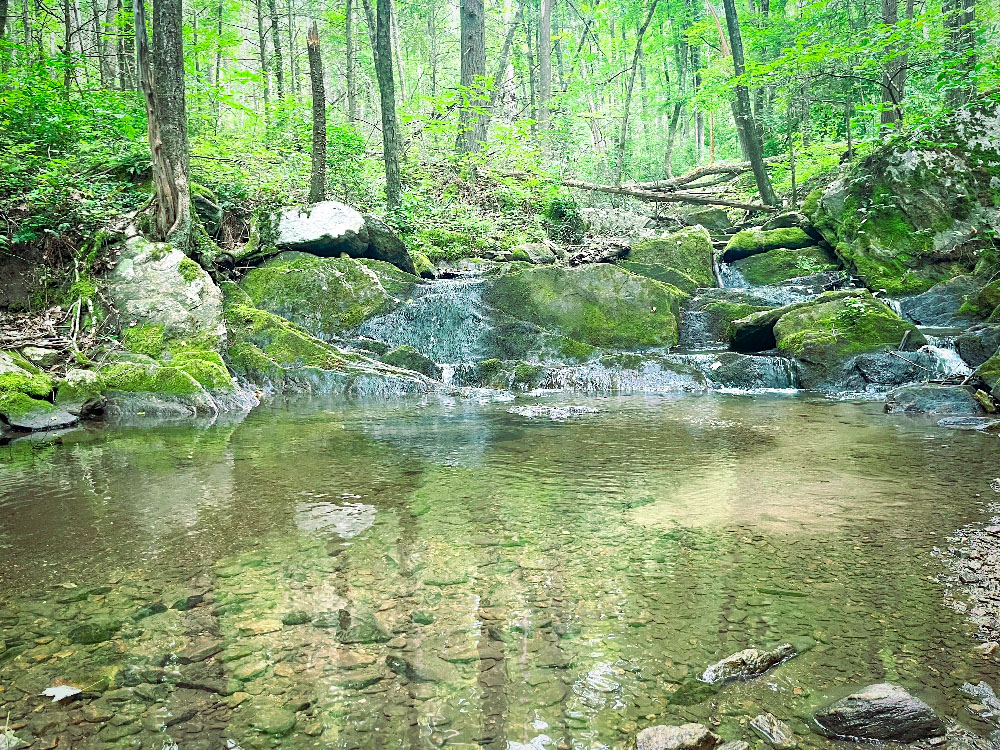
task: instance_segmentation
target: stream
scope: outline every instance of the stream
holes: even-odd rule
[[[965,710],[962,682],[998,682],[997,664],[976,654],[972,626],[943,602],[943,564],[933,553],[955,529],[983,520],[997,473],[995,437],[940,429],[931,418],[886,416],[877,403],[855,403],[806,394],[611,396],[540,394],[519,397],[484,394],[380,402],[314,398],[271,402],[240,420],[208,426],[83,427],[51,440],[20,441],[0,448],[0,714],[20,739],[39,739],[37,747],[246,748],[613,748],[648,725],[705,722],[726,739],[754,740],[746,720],[766,710],[791,724],[802,747],[833,747],[811,729],[815,708],[872,682],[895,681],[928,701],[941,715],[983,735],[990,729]],[[752,681],[708,687],[697,679],[706,666],[748,646],[770,647],[793,643],[801,654]],[[55,703],[41,692],[60,684],[82,691]],[[524,406],[585,407],[552,414]]]

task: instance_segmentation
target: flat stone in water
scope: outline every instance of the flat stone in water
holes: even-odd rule
[[[109,640],[115,636],[122,627],[122,622],[115,620],[105,619],[107,620],[95,620],[81,624],[70,631],[68,637],[71,642],[81,644],[96,644]]]
[[[784,722],[778,719],[773,714],[765,713],[757,716],[750,721],[750,727],[768,743],[777,750],[790,750],[798,745],[790,727]]]
[[[689,723],[678,726],[667,726],[663,725],[650,727],[639,732],[635,739],[635,750],[710,750],[720,744],[722,740],[705,726],[695,723]]]
[[[254,716],[252,722],[253,726],[263,733],[278,737],[286,735],[295,727],[297,720],[295,713],[285,708],[269,704],[259,706],[253,706]]]
[[[797,652],[792,645],[786,643],[771,651],[765,651],[754,648],[746,649],[730,656],[707,668],[701,678],[705,683],[714,684],[734,680],[747,680],[762,675],[775,666],[795,656]]]
[[[869,686],[830,705],[816,713],[815,718],[821,728],[831,737],[866,740],[878,740],[902,742],[911,742],[944,734],[946,728],[934,711],[924,702],[908,693],[904,688],[888,683],[882,683]]]
[[[391,635],[385,631],[372,614],[368,613],[353,614],[345,608],[331,612],[320,613],[313,618],[312,623],[314,627],[334,629],[338,642],[344,644],[362,644],[385,643],[391,639]]]

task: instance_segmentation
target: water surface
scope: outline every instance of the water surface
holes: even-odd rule
[[[746,720],[766,710],[789,722],[807,747],[829,745],[809,730],[812,709],[861,685],[890,679],[916,691],[942,713],[978,731],[957,689],[965,679],[995,681],[997,669],[974,654],[969,626],[942,602],[939,562],[930,554],[952,530],[981,518],[999,462],[996,438],[942,430],[927,419],[883,415],[880,405],[843,403],[806,396],[716,396],[517,399],[519,403],[583,404],[599,410],[560,422],[512,415],[510,401],[437,398],[380,404],[318,399],[262,407],[237,424],[210,427],[88,428],[66,434],[60,445],[21,443],[0,448],[0,640],[0,711],[20,733],[69,747],[508,748],[617,748],[638,729],[655,723],[708,722],[726,739],[753,739]],[[790,640],[803,653],[758,680],[712,689],[695,679],[708,664],[748,646],[772,647]],[[56,705],[38,694],[57,683],[86,688],[76,699]]]

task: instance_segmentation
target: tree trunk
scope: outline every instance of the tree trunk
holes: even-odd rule
[[[894,57],[896,50],[891,46],[886,49],[886,55],[890,58],[885,67],[882,78],[882,101],[881,122],[883,131],[900,123],[902,116],[901,104],[900,75],[904,71],[903,62],[899,57]],[[894,26],[898,23],[898,0],[882,0],[881,7],[883,24]]]
[[[777,205],[778,201],[770,181],[764,162],[760,140],[751,109],[749,90],[745,80],[741,80],[736,84],[733,108],[738,132],[742,131],[747,159],[751,164],[757,186],[763,203],[773,206]],[[735,75],[739,79],[745,78],[745,66],[743,44],[735,6],[735,0],[723,0]]]
[[[292,0],[287,0],[286,5],[286,10],[287,26],[289,46],[289,72],[291,77],[290,84],[291,94],[296,97],[301,89],[298,63],[299,57],[296,53],[295,44],[295,31]]]
[[[528,96],[530,112],[530,118],[532,122],[531,130],[534,138],[537,138],[538,131],[537,126],[539,119],[539,114],[536,95],[536,87],[535,66],[532,49],[532,30],[530,20],[525,24],[526,40],[526,47],[528,75]],[[592,112],[595,107],[591,106]]]
[[[346,79],[348,106],[348,122],[354,124],[358,118],[356,72],[353,23],[353,0],[346,0],[345,23],[346,65]]]
[[[395,7],[395,0],[390,0],[391,38],[394,59],[396,66],[396,72],[399,84],[400,102],[406,102],[408,98],[404,70],[401,47],[401,39],[398,24],[398,18]]]
[[[63,0],[63,47],[62,51],[64,58],[64,72],[63,76],[64,94],[68,100],[73,80],[72,47],[72,21],[71,10],[72,8],[70,0]]]
[[[427,19],[428,31],[430,64],[431,68],[431,98],[437,97],[438,71],[437,23],[436,2],[432,1],[429,10]]]
[[[213,85],[213,108],[214,128],[216,133],[218,133],[220,123],[221,105],[221,93],[222,41],[224,0],[219,0],[216,9],[216,48]]]
[[[501,92],[503,80],[506,74],[515,33],[520,22],[526,0],[521,0],[518,4],[507,31],[494,76],[492,78],[490,97],[487,114],[483,115],[483,121],[482,126],[484,137]]]
[[[538,31],[538,121],[542,132],[547,132],[550,117],[551,81],[552,77],[551,54],[551,21],[553,0],[541,0]]]
[[[153,7],[152,32],[153,45],[150,51],[146,30],[144,0],[135,0],[134,9],[140,83],[145,103],[148,121],[148,136],[152,157],[156,210],[156,231],[159,239],[169,242],[187,254],[191,249],[192,218],[189,179],[189,152],[185,98],[182,0],[157,0]]]
[[[312,96],[312,147],[310,197],[310,202],[315,203],[325,200],[327,138],[326,121],[326,106],[324,82],[324,73],[322,63],[320,42],[317,25],[314,20],[309,30],[307,38],[307,45]]]
[[[372,50],[373,60],[377,63],[379,52],[379,47],[376,40],[377,22],[376,15],[370,0],[362,0],[363,6],[365,11],[368,31],[370,44]]]
[[[658,0],[652,0],[644,21],[638,30],[631,68],[627,83],[617,152],[616,183],[620,185],[624,175],[628,133],[629,113],[637,73],[642,52],[643,37],[654,15]]]
[[[284,87],[284,76],[282,52],[276,4],[276,0],[268,0],[271,25],[272,44],[274,55],[273,59],[274,63],[273,67],[275,76],[277,96],[279,100],[283,99],[285,94]]]
[[[265,124],[269,107],[270,93],[269,73],[268,68],[266,42],[266,37],[264,25],[263,6],[264,0],[256,0],[257,25],[259,54],[259,62],[263,84],[264,113]]]
[[[944,7],[946,28],[949,32],[947,43],[950,51],[957,62],[952,78],[957,83],[946,90],[946,101],[952,108],[959,108],[968,103],[975,92],[975,84],[972,76],[976,65],[975,34],[975,18],[976,0],[947,0]]]
[[[391,16],[389,0],[378,0],[374,52],[376,72],[379,86],[382,115],[383,148],[386,178],[386,199],[389,210],[395,212],[401,205],[401,181],[399,163],[399,136],[396,115],[391,34]],[[366,0],[366,9],[370,2]]]
[[[482,142],[485,138],[485,123],[478,110],[489,106],[488,100],[484,100],[482,94],[482,80],[486,74],[485,43],[485,18],[483,0],[461,0],[460,8],[461,38],[460,83],[465,101],[460,113],[460,120],[456,148],[461,155],[478,151]]]

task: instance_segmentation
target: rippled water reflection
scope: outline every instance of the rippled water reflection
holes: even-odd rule
[[[997,470],[997,439],[939,429],[931,421],[884,416],[877,407],[809,398],[717,396],[548,400],[600,409],[560,422],[508,414],[511,403],[455,400],[357,405],[315,399],[256,411],[240,424],[207,428],[93,429],[66,434],[60,446],[24,443],[0,448],[0,710],[24,738],[61,739],[59,747],[243,748],[612,747],[651,723],[711,722],[726,739],[752,738],[745,720],[766,709],[792,724],[806,746],[826,743],[809,732],[809,715],[817,705],[870,681],[896,680],[976,731],[956,688],[966,679],[995,681],[995,666],[973,655],[968,627],[943,602],[932,551],[949,531],[979,518]],[[805,652],[756,681],[712,689],[694,679],[708,664],[748,646],[773,646],[789,640]],[[63,705],[38,696],[44,688],[66,683],[86,690]]]

